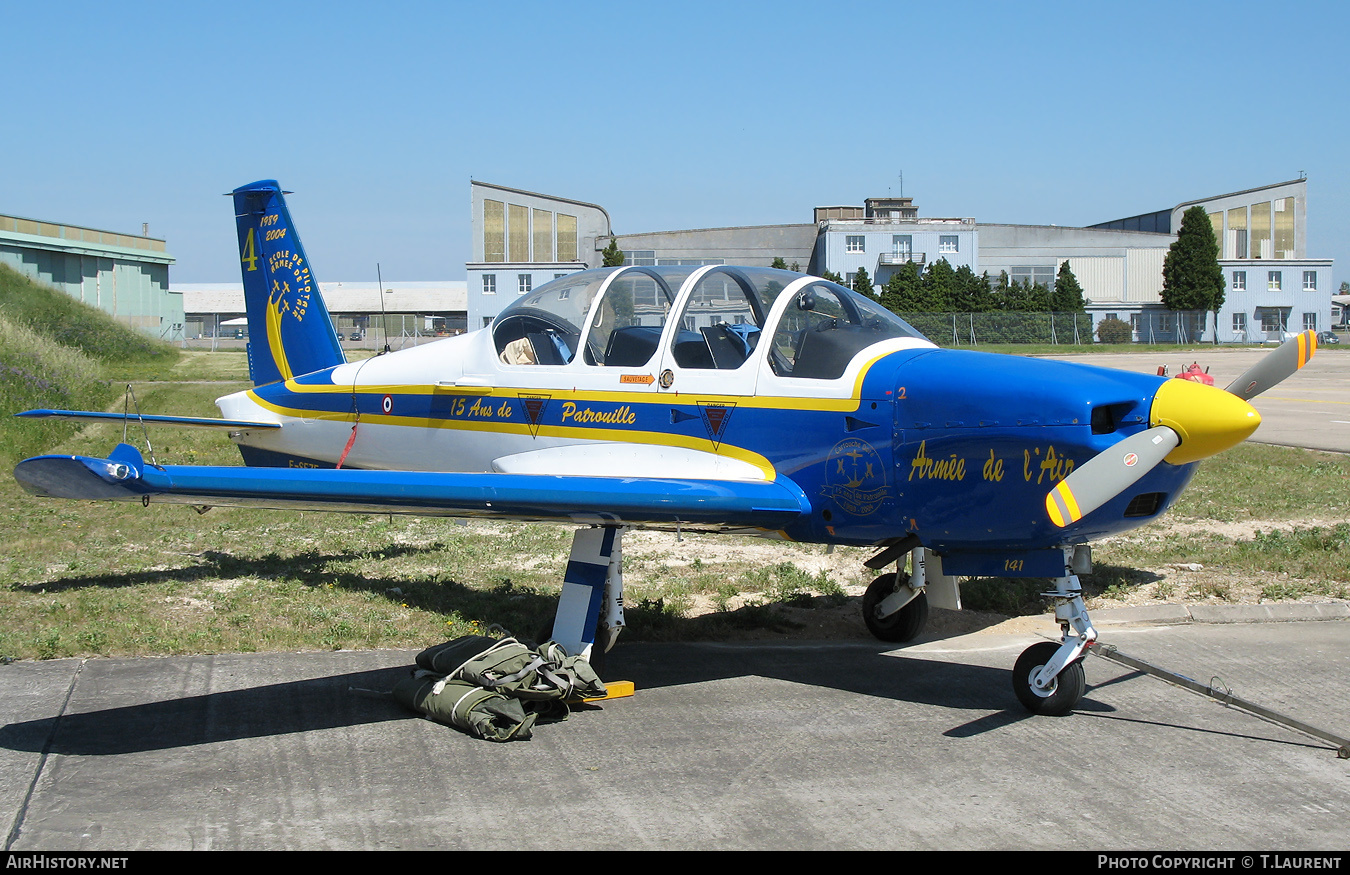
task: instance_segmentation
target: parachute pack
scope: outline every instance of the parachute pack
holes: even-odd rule
[[[404,706],[480,738],[500,742],[530,739],[535,723],[565,720],[569,713],[568,700],[605,697],[607,689],[586,659],[570,655],[552,640],[534,649],[512,637],[497,639],[486,636],[465,636],[428,648],[417,655],[414,673],[394,687],[393,696]]]

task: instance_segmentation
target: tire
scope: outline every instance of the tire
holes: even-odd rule
[[[1062,716],[1072,711],[1086,692],[1085,674],[1081,658],[1070,664],[1061,671],[1048,694],[1034,688],[1031,681],[1034,674],[1050,661],[1061,645],[1051,642],[1043,642],[1031,646],[1020,655],[1013,670],[1013,686],[1015,694],[1024,707],[1033,714],[1052,716]]]
[[[875,613],[876,606],[898,588],[896,573],[889,573],[876,578],[868,587],[863,597],[862,608],[864,621],[870,633],[879,640],[896,643],[908,642],[916,637],[923,629],[928,618],[929,610],[926,593],[921,592],[899,611],[884,618],[876,618]]]

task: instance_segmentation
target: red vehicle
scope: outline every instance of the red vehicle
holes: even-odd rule
[[[1211,386],[1215,385],[1213,377],[1208,374],[1208,368],[1202,370],[1198,364],[1193,362],[1191,366],[1184,368],[1181,372],[1176,375],[1176,379],[1182,379],[1189,380]]]

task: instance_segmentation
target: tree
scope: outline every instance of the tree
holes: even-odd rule
[[[892,274],[884,286],[881,296],[881,304],[894,313],[918,312],[921,299],[921,269],[917,263],[911,261],[904,264]]]
[[[1083,291],[1071,269],[1066,259],[1061,265],[1058,272],[1052,297],[1052,312],[1085,312],[1085,303]]]
[[[853,290],[871,299],[875,300],[876,296],[873,288],[873,284],[865,268],[860,266],[854,277],[854,281]]]
[[[993,290],[987,272],[977,277],[969,266],[963,265],[956,270],[956,309],[962,312],[979,313],[998,309],[994,299]]]
[[[957,305],[956,273],[947,260],[943,258],[930,265],[923,275],[921,281],[922,300],[920,306],[924,312],[949,312],[959,309]]]
[[[602,252],[603,260],[603,266],[608,267],[613,267],[622,266],[625,260],[625,256],[623,252],[619,247],[617,241],[617,237],[612,237],[610,243]]]
[[[844,281],[842,277],[832,271],[826,270],[819,274],[821,278],[837,284],[843,285]]]
[[[1171,246],[1164,260],[1162,302],[1172,311],[1212,311],[1216,312],[1223,307],[1226,286],[1222,270],[1218,263],[1219,251],[1212,224],[1204,207],[1195,205],[1184,213],[1177,239]]]
[[[1107,317],[1098,322],[1097,335],[1100,341],[1104,343],[1127,343],[1132,340],[1133,332],[1129,324],[1115,317]]]
[[[774,258],[771,264],[771,268],[784,270],[789,269],[784,259],[780,256]]]

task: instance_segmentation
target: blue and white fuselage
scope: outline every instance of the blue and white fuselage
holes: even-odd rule
[[[222,414],[233,420],[277,421],[283,428],[233,433],[249,464],[414,471],[722,481],[737,489],[775,483],[800,494],[808,508],[778,529],[795,540],[872,545],[912,533],[938,551],[1017,551],[1077,543],[1144,523],[1163,511],[1190,477],[1192,465],[1160,466],[1117,502],[1067,528],[1055,527],[1042,512],[1046,493],[1082,463],[1130,433],[1147,428],[1157,377],[1023,358],[938,349],[901,324],[883,329],[863,323],[889,315],[853,293],[819,279],[763,269],[708,267],[695,270],[638,268],[591,271],[543,286],[504,311],[493,328],[261,386],[220,400]],[[714,286],[722,309],[750,323],[755,313],[742,286],[773,293],[753,350],[742,360],[717,361],[709,347],[707,327],[667,317],[667,313],[690,313]],[[607,293],[631,297],[638,281],[653,288],[663,278],[672,295],[656,315],[665,325],[608,327],[605,320]],[[530,347],[521,363],[503,361],[506,348],[521,340],[581,351],[565,363],[533,360],[546,357]],[[589,300],[580,326],[548,307],[561,293]],[[543,495],[532,517],[575,519],[575,509],[548,507],[553,498]],[[612,354],[625,328],[645,343],[621,361]],[[744,519],[717,523],[688,519],[688,526],[745,530]],[[637,525],[682,522],[636,515],[620,521]],[[822,360],[809,361],[818,339]]]

